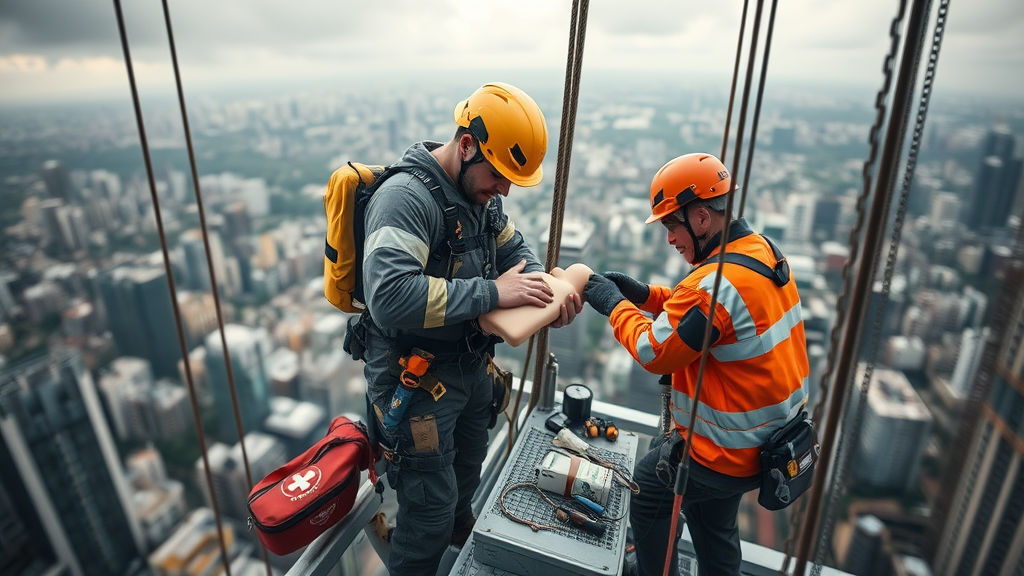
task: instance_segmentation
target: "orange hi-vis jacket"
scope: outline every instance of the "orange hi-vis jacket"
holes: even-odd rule
[[[724,266],[693,435],[691,455],[695,462],[720,473],[741,478],[760,473],[759,449],[772,433],[801,411],[807,400],[809,370],[800,302],[794,278],[780,288],[772,280],[744,266],[727,262]],[[672,375],[672,413],[677,428],[685,439],[694,397],[707,317],[718,265],[718,249],[714,249],[705,266],[696,268],[673,289],[651,285],[648,300],[639,308],[625,299],[609,315],[617,339],[648,372]],[[745,254],[773,268],[778,261],[764,238],[753,233],[742,218],[731,224],[726,252]],[[653,320],[641,311],[655,315]]]

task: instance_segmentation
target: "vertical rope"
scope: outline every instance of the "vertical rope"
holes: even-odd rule
[[[673,505],[673,525],[677,519],[689,479],[690,450],[695,422],[700,400],[715,315],[724,267],[736,189],[736,174],[744,124],[748,105],[750,83],[752,76],[760,20],[763,7],[763,0],[758,0],[755,16],[750,55],[748,59],[744,92],[737,131],[736,158],[733,159],[732,178],[727,196],[726,216],[723,229],[720,233],[721,237],[719,252],[717,259],[715,276],[709,304],[708,321],[705,326],[693,399],[693,408],[690,412],[684,444],[677,473],[681,478],[677,478],[676,485],[677,490]],[[674,527],[670,531],[663,574],[668,575],[673,551],[676,544]],[[746,2],[743,13],[745,22]],[[730,100],[730,117],[732,103]]]
[[[765,48],[763,57],[753,120],[751,128],[750,140],[743,178],[741,182],[745,184],[742,189],[738,216],[743,218],[749,182],[750,171],[755,149],[756,140],[763,97],[773,33],[777,4],[778,0],[772,0],[769,18],[769,23],[765,41]]]
[[[216,274],[213,264],[205,213],[201,192],[193,144],[185,101],[172,25],[167,0],[162,0],[162,4],[172,61],[177,93],[183,125],[200,225],[211,284],[223,354],[225,359],[225,363],[236,428],[238,434],[247,485],[250,490],[254,484],[250,465],[245,444],[245,433],[242,421],[234,376],[226,339],[224,322]],[[267,576],[272,576],[272,570],[265,546],[259,541]]]
[[[733,188],[735,188],[744,136],[746,117],[757,47],[760,24],[763,8],[763,0],[758,0],[754,18],[754,27],[752,33],[752,38],[747,65],[742,102],[736,136],[735,151],[735,156],[732,161],[732,167],[731,172],[733,180]],[[742,182],[742,186],[746,188],[746,182]],[[731,211],[726,214],[731,218]]]
[[[723,138],[720,155],[720,159],[724,164],[726,160],[727,146],[729,135],[732,114],[741,58],[743,40],[748,9],[749,0],[744,0],[744,3],[741,18],[741,25],[739,30],[733,76]]]
[[[567,186],[578,101],[579,86],[584,50],[587,20],[589,8],[589,0],[574,0],[572,9],[561,122],[559,136],[559,145],[553,201],[548,237],[545,270],[550,271],[556,266],[559,256]],[[545,327],[537,334],[535,367],[533,381],[536,387],[543,379],[544,365],[547,358],[549,330]],[[538,394],[531,394],[528,406],[529,411],[535,406],[539,399]]]
[[[193,415],[199,439],[207,486],[209,493],[217,530],[222,562],[227,576],[231,576],[228,554],[209,462],[202,422],[197,399],[177,296],[166,238],[152,164],[129,46],[120,0],[114,0],[114,4],[118,26],[132,97],[151,196],[169,289],[179,344],[181,350]]]
[[[844,402],[852,379],[865,308],[886,223],[885,218],[892,195],[892,191],[901,153],[920,54],[920,49],[930,5],[927,1],[915,1],[912,5],[896,84],[892,96],[892,112],[887,124],[887,130],[877,172],[876,196],[872,201],[866,227],[862,235],[863,251],[857,261],[857,273],[853,280],[849,310],[849,321],[844,328],[824,436],[821,445],[820,461],[824,464],[816,468],[805,520],[801,532],[795,576],[803,576],[813,540],[817,541],[814,573],[818,572],[822,555],[821,536],[824,532],[819,530],[821,496],[828,469],[830,469],[833,448]],[[826,516],[825,521],[830,522],[833,518]]]

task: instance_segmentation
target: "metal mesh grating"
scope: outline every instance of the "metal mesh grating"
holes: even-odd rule
[[[510,493],[505,500],[506,508],[517,517],[556,527],[555,533],[581,542],[611,550],[619,543],[619,531],[615,529],[616,522],[605,522],[607,529],[602,537],[591,534],[576,525],[563,523],[557,520],[554,509],[532,488],[519,488]],[[505,467],[510,471],[501,490],[511,485],[536,479],[536,469],[547,452],[555,448],[552,441],[556,435],[545,429],[530,428],[525,437],[520,440],[517,452]],[[616,518],[621,515],[629,492],[620,483],[613,482],[606,508],[605,517]],[[629,469],[631,464],[625,455],[594,447],[602,458]],[[503,516],[496,498],[490,509],[490,514]],[[548,493],[554,502],[570,501],[560,496]]]

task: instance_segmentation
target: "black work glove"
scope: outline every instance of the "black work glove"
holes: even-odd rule
[[[623,295],[635,305],[640,306],[646,302],[650,293],[650,289],[648,285],[620,272],[614,271],[605,271],[603,276],[615,283]]]
[[[626,299],[615,283],[599,274],[592,274],[589,278],[584,288],[584,298],[595,310],[603,315],[608,316],[618,303]]]

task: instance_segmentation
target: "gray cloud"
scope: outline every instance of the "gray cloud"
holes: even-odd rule
[[[372,67],[384,74],[405,69],[564,69],[570,4],[567,0],[524,0],[511,4],[488,0],[398,0],[376,1],[338,0],[175,0],[170,3],[179,58],[188,78],[222,84],[237,80],[286,79],[337,74],[354,65]],[[584,69],[657,69],[672,74],[731,74],[742,3],[734,2],[694,4],[668,0],[592,1]],[[788,0],[779,3],[771,66],[772,77],[812,82],[845,80],[872,84],[879,81],[881,61],[888,47],[888,27],[899,3],[893,0]],[[39,81],[38,92],[60,85],[54,65],[61,59],[122,58],[113,5],[109,0],[0,0],[0,100],[34,91],[30,83]],[[993,74],[1000,79],[997,89],[1009,94],[1024,95],[1024,3],[1019,0],[982,0],[970,5],[953,3],[937,86],[982,86]],[[161,4],[156,0],[123,2],[133,57],[140,64],[166,67],[169,57]],[[45,57],[50,64],[50,76],[21,74],[17,90],[3,87],[3,58],[17,54]],[[107,84],[124,82],[111,75]]]

